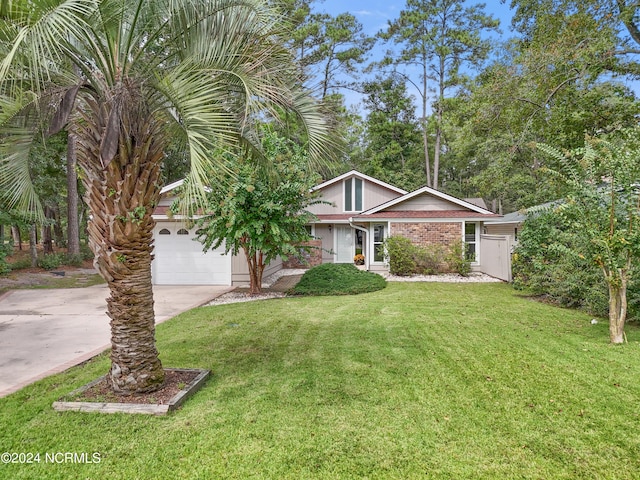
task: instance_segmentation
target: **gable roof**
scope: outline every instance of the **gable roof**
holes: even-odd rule
[[[326,181],[312,188],[311,191],[316,191],[353,176],[359,177],[367,181],[388,189],[393,191],[401,195],[407,194],[407,191],[404,190],[362,173],[355,170],[352,170],[339,176]]]
[[[468,210],[485,215],[496,216],[493,212],[468,202],[426,186],[412,192],[391,200],[385,203],[361,213],[361,215],[369,215],[381,212],[386,209],[399,204],[416,197],[423,195],[430,195],[449,202],[459,206],[464,210]]]

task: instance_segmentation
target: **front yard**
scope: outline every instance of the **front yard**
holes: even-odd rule
[[[640,381],[640,328],[628,327],[628,345],[609,346],[606,321],[591,325],[591,317],[518,297],[507,284],[391,283],[385,290],[357,296],[291,298],[194,309],[158,327],[158,344],[165,367],[195,367],[212,369],[213,377],[181,410],[168,417],[55,413],[50,406],[55,399],[104,373],[109,366],[106,356],[42,381],[0,401],[0,452],[40,452],[40,464],[0,464],[0,478],[182,479],[237,478],[458,478],[637,478],[640,467]],[[46,452],[86,452],[95,461],[45,463]]]

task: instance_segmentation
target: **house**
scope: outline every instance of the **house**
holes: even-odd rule
[[[316,239],[312,244],[318,248],[311,250],[309,264],[330,263],[353,263],[355,254],[364,254],[366,269],[385,274],[389,268],[383,252],[383,241],[391,235],[403,235],[416,244],[439,244],[447,246],[464,241],[469,252],[475,256],[471,267],[477,271],[484,271],[483,265],[496,262],[493,254],[484,254],[481,245],[485,222],[502,217],[481,206],[446,194],[428,187],[409,192],[354,170],[320,184],[312,189],[325,202],[311,206],[309,210],[316,215],[317,221],[309,226],[310,234]],[[249,283],[248,270],[244,256],[225,255],[222,245],[218,250],[204,253],[201,244],[195,239],[197,231],[185,218],[168,216],[168,210],[174,198],[172,191],[182,184],[177,182],[162,189],[160,202],[153,215],[157,225],[154,230],[155,258],[152,264],[152,275],[154,284],[201,284],[232,285]],[[267,266],[265,277],[282,268],[284,264],[279,260]]]
[[[381,273],[389,272],[382,246],[385,239],[393,235],[402,235],[417,244],[439,244],[447,246],[464,240],[468,249],[474,256],[473,269],[480,270],[481,261],[480,237],[485,221],[501,217],[487,209],[427,187],[408,192],[356,171],[351,171],[316,186],[313,190],[319,193],[322,199],[332,203],[315,205],[309,209],[319,220],[311,226],[311,234],[322,241],[322,263],[352,263],[355,255],[361,252],[365,257],[365,265],[368,270]]]

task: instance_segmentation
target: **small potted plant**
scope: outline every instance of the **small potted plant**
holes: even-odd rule
[[[364,265],[365,261],[365,256],[361,254],[356,254],[354,257],[354,264],[357,265]]]

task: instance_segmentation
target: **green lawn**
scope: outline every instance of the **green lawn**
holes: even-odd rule
[[[214,376],[181,410],[168,417],[57,413],[50,408],[55,399],[105,372],[109,363],[106,357],[49,378],[0,401],[0,452],[40,452],[41,464],[0,465],[0,479],[114,479],[327,478],[434,478],[469,479],[638,478],[640,474],[640,328],[629,327],[627,345],[609,346],[606,322],[590,325],[591,317],[518,297],[507,284],[425,284],[391,283],[385,290],[356,296],[294,298],[199,308],[158,326],[158,343],[165,366],[210,368]],[[100,464],[44,463],[44,452],[99,452]]]

